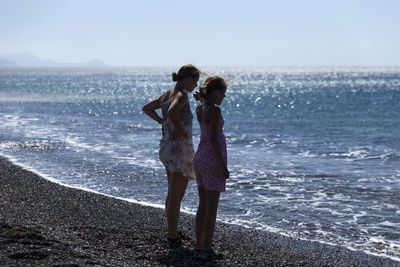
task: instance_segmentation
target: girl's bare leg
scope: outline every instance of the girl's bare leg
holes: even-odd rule
[[[199,186],[201,187],[198,187],[199,199],[199,204],[196,215],[195,222],[196,239],[197,241],[196,247],[200,249],[201,248],[203,248],[204,240],[204,229],[205,213],[206,203],[205,205],[206,195],[206,191],[203,186]]]
[[[167,168],[166,170],[167,176],[168,186],[168,190],[166,199],[165,204],[165,210],[167,216],[168,213],[168,204],[169,200],[170,184],[171,174],[168,170]]]
[[[211,249],[213,237],[215,226],[218,206],[219,202],[220,192],[217,191],[205,190],[206,200],[205,216],[204,225],[204,239],[203,248],[206,249]]]
[[[170,183],[168,195],[167,211],[168,233],[168,238],[173,239],[177,238],[177,231],[179,219],[180,208],[181,202],[185,192],[188,182],[188,180],[179,172],[173,172],[170,178]]]

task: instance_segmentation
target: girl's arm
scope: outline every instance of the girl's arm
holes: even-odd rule
[[[144,105],[142,109],[144,113],[154,120],[161,124],[163,120],[155,111],[157,109],[161,108],[160,103],[160,99],[158,98],[151,101]]]
[[[202,111],[203,103],[200,103],[196,108],[196,115],[198,122],[203,122],[203,118],[202,114],[203,116]]]
[[[154,120],[161,124],[163,120],[163,118],[159,117],[159,115],[154,111],[157,109],[161,108],[161,104],[168,100],[169,97],[171,92],[171,88],[170,90],[168,90],[158,98],[151,101],[144,105],[142,109],[144,113],[150,117]]]
[[[183,127],[180,122],[179,117],[179,113],[187,102],[188,100],[187,95],[186,95],[181,92],[177,92],[168,110],[168,117],[173,125],[174,125],[174,129],[171,134],[170,137],[171,140],[174,140],[180,137],[185,137],[185,133]]]
[[[223,159],[219,141],[218,138],[218,129],[220,121],[221,116],[221,112],[220,108],[214,106],[210,108],[211,116],[210,122],[211,124],[211,131],[210,142],[215,155],[216,155],[217,160],[222,167],[222,174],[223,178],[229,178],[229,172],[225,163],[224,159]]]

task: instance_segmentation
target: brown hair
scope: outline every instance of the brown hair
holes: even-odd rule
[[[200,72],[196,67],[191,64],[186,64],[179,69],[178,73],[173,72],[172,75],[172,80],[175,81],[179,81],[184,79],[188,77],[193,77],[191,78],[195,79],[200,77]]]
[[[212,93],[215,90],[225,90],[227,89],[227,85],[224,79],[218,76],[209,76],[199,87],[201,96],[206,99],[208,95]]]

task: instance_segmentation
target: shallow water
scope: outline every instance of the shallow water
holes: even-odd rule
[[[400,68],[290,68],[230,69],[205,69],[207,73],[221,75],[229,80],[229,90],[221,107],[226,122],[224,128],[228,146],[228,162],[231,175],[220,203],[219,218],[225,221],[278,232],[286,235],[340,245],[400,260],[400,119]],[[155,68],[114,69],[0,69],[0,153],[11,157],[17,162],[68,185],[88,188],[102,193],[148,203],[163,205],[166,192],[165,172],[158,158],[158,141],[160,137],[160,126],[142,114],[141,106],[173,85],[169,74],[175,69]],[[186,211],[194,212],[197,204],[196,186],[194,181],[189,186],[183,205]],[[199,126],[194,122],[194,144],[198,144]],[[192,111],[195,107],[195,101],[191,99]]]

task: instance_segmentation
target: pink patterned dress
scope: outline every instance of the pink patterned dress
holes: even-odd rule
[[[212,148],[210,140],[211,134],[211,123],[199,122],[200,127],[201,131],[200,141],[193,161],[194,169],[196,176],[196,180],[199,188],[202,184],[206,190],[213,190],[221,192],[225,192],[226,183],[226,179],[221,176],[222,171],[222,167],[218,162],[214,152]],[[227,150],[225,137],[223,131],[224,120],[221,115],[220,121],[218,127],[218,135],[217,135],[220,146],[220,149],[226,165],[227,163]]]

